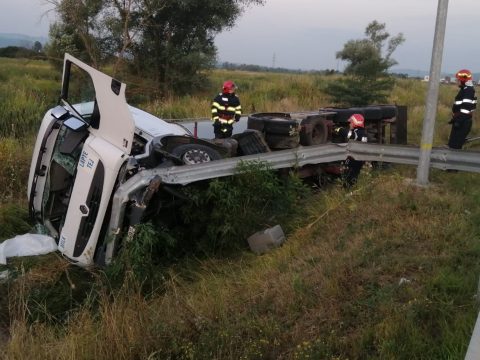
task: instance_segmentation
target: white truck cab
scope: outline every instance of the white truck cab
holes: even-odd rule
[[[148,155],[147,144],[166,135],[181,136],[190,136],[189,131],[179,125],[171,124],[141,110],[128,105],[125,98],[126,85],[100,72],[66,53],[65,57],[60,105],[48,111],[42,121],[35,144],[29,177],[28,188],[29,209],[31,216],[44,225],[48,231],[58,242],[58,250],[72,261],[85,266],[91,265],[98,249],[98,239],[106,233],[108,221],[106,217],[114,188],[125,179],[128,167],[136,167],[135,157],[142,158]]]

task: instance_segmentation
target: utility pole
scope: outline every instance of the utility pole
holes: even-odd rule
[[[448,7],[448,0],[438,0],[438,6],[432,55],[427,98],[426,103],[425,117],[423,124],[419,162],[417,169],[417,184],[421,186],[428,186],[428,180],[430,161],[430,157],[432,148],[434,127],[437,109],[439,86],[441,70],[443,51],[446,24]]]
[[[272,68],[275,68],[276,55],[274,51],[272,59]]]

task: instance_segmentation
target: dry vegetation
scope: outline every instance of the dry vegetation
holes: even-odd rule
[[[310,200],[301,203],[302,211],[290,220],[288,238],[284,246],[264,256],[256,256],[244,250],[228,256],[189,253],[161,271],[161,279],[148,293],[133,275],[126,277],[121,287],[116,287],[102,271],[84,272],[53,254],[35,259],[14,259],[8,268],[17,272],[12,280],[0,286],[2,293],[0,323],[8,326],[9,338],[0,352],[5,359],[463,359],[478,310],[475,298],[480,256],[480,181],[477,174],[460,173],[454,174],[431,170],[431,187],[419,188],[410,184],[416,170],[411,167],[397,166],[379,173],[367,167],[353,192],[347,192],[335,185],[315,194]],[[282,75],[216,72],[211,76],[215,85],[228,76],[238,82],[244,106],[259,111],[282,111],[318,108],[329,104],[321,92],[322,83],[330,79],[303,75]],[[13,175],[1,174],[0,181],[6,191],[1,209],[11,206],[14,189],[25,194],[29,146],[5,138],[0,148],[0,157],[12,160]],[[392,94],[392,102],[409,105],[409,138],[411,143],[419,143],[426,85],[415,80],[401,80]],[[167,117],[206,116],[211,93],[193,98],[159,100],[143,104],[145,109]],[[455,87],[442,87],[435,141],[435,146],[445,143],[448,131],[449,104],[455,93]],[[24,200],[16,207],[23,210]]]

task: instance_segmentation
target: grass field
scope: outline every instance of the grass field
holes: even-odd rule
[[[85,271],[71,265],[55,254],[34,258],[16,258],[0,270],[9,269],[14,276],[0,285],[0,327],[7,336],[0,348],[0,357],[8,359],[463,359],[478,311],[476,294],[480,264],[480,180],[477,174],[431,171],[429,188],[419,188],[412,184],[416,169],[407,165],[380,171],[365,167],[357,187],[349,192],[334,184],[305,198],[299,198],[291,215],[281,226],[288,230],[285,245],[267,255],[255,256],[244,248],[229,253],[189,251],[164,264],[156,264],[152,275],[143,279],[128,271],[120,284],[109,270]],[[4,166],[0,179],[3,191],[0,204],[0,236],[4,239],[29,229],[26,207],[26,185],[34,135],[46,109],[54,105],[60,88],[60,77],[45,63],[0,59],[0,108],[3,133],[0,143],[0,157]],[[211,76],[212,87],[208,92],[183,98],[143,99],[137,105],[165,118],[208,117],[210,101],[224,79],[231,78],[239,85],[239,93],[245,112],[310,110],[330,105],[322,90],[331,77],[215,71]],[[419,144],[424,111],[426,84],[415,80],[400,80],[392,93],[390,102],[408,106],[408,143]],[[455,86],[441,86],[434,146],[444,144],[448,138],[450,105],[456,91]],[[471,134],[479,132],[476,121]]]

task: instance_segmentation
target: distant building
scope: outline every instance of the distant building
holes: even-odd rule
[[[427,82],[429,81],[429,75],[425,75],[422,81]]]

